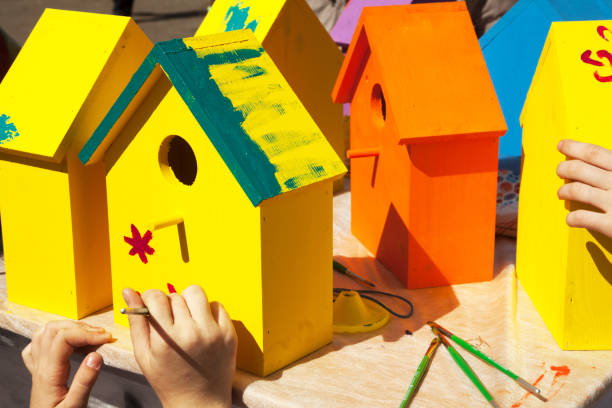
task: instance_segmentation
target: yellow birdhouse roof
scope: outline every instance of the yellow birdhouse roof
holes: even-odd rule
[[[243,29],[249,29],[254,32],[255,36],[259,42],[263,43],[282,10],[288,0],[216,0],[197,31],[195,35],[199,36]],[[302,4],[305,0],[299,0]],[[305,11],[312,12],[306,9]]]
[[[46,9],[37,23],[0,86],[0,150],[6,153],[36,157],[47,161],[61,162],[73,136],[75,124],[87,99],[114,53],[116,48],[122,46],[121,39],[129,24],[135,25],[130,18],[89,13]]]
[[[254,206],[266,199],[325,180],[337,178],[346,172],[346,168],[270,58],[249,29],[212,35],[157,43],[142,65],[79,154],[79,158],[84,164],[101,160],[105,152],[135,109],[134,105],[145,98],[142,94],[151,88],[151,79],[160,74],[160,67],[178,92]]]
[[[610,127],[605,120],[609,117],[609,101],[612,86],[612,21],[582,21],[580,22],[552,22],[521,116],[521,123],[524,127],[527,122],[540,120],[541,115],[552,113],[556,122],[563,122],[566,129],[571,129],[571,134],[566,135],[586,142],[608,145]],[[529,141],[524,141],[524,145],[528,145]]]

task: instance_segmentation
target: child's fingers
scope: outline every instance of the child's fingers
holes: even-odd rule
[[[138,350],[147,350],[149,346],[150,326],[145,316],[140,315],[127,314],[129,322],[132,341],[135,352]],[[145,306],[139,294],[131,288],[126,288],[122,290],[122,295],[128,307],[133,308]]]
[[[81,364],[74,377],[67,394],[62,404],[62,407],[75,408],[86,407],[88,403],[89,395],[99,374],[103,361],[101,356],[96,351],[88,354]]]
[[[558,191],[558,196],[560,199],[576,201],[591,205],[604,210],[608,201],[603,190],[578,182],[571,182],[573,183],[564,184]]]
[[[65,364],[69,359],[75,348],[92,345],[101,345],[110,342],[112,338],[111,334],[107,332],[102,332],[88,331],[79,327],[60,329],[55,336],[53,343],[49,349],[49,354],[48,359],[51,364]]]
[[[214,323],[207,297],[205,293],[199,285],[191,285],[182,292],[182,295],[189,309],[191,315],[196,322],[202,326],[206,327]]]
[[[150,315],[165,329],[169,329],[173,324],[173,318],[169,300],[166,294],[159,290],[153,289],[144,292],[142,296],[142,300],[149,310]]]
[[[569,213],[566,218],[566,222],[570,227],[583,228],[588,228],[586,229],[597,231],[606,235],[609,235],[612,230],[612,226],[605,214],[584,210],[577,210]]]
[[[38,358],[41,352],[45,352],[52,349],[58,335],[61,331],[77,329],[84,332],[101,333],[105,333],[104,328],[91,326],[85,323],[69,320],[50,321],[33,335],[33,354],[34,358]]]
[[[562,153],[569,157],[581,160],[606,170],[612,170],[612,152],[602,147],[597,145],[579,142],[567,139],[568,140],[561,140],[558,144],[558,150]]]
[[[191,319],[191,315],[188,307],[183,297],[177,293],[172,293],[168,295],[170,302],[175,325],[187,322]]]
[[[31,374],[32,374],[34,369],[34,365],[32,357],[32,343],[29,343],[22,351],[22,358],[26,367]]]
[[[235,330],[231,319],[229,315],[223,306],[223,305],[218,302],[211,302],[210,305],[211,312],[215,320],[218,324],[226,340],[234,342],[236,337]]]
[[[32,336],[32,340],[30,344],[31,348],[31,354],[33,359],[36,360],[36,359],[40,354],[40,352],[42,345],[43,328],[40,328],[34,332]]]
[[[568,160],[560,163],[557,168],[557,174],[560,178],[581,182],[596,187],[607,190],[612,188],[611,182],[612,178],[611,174],[607,171],[579,160]]]

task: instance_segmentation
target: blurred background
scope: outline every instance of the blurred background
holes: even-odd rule
[[[132,11],[133,18],[153,42],[192,36],[200,24],[212,0],[134,0]],[[111,14],[113,13],[114,0],[0,0],[0,27],[21,46],[24,42],[45,8],[52,8]]]

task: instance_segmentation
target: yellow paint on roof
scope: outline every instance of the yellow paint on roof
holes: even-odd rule
[[[199,36],[211,34],[256,26],[253,30],[257,39],[261,44],[263,42],[285,4],[288,0],[216,0],[213,6],[196,32],[195,36]]]
[[[7,115],[19,135],[0,142],[0,150],[49,158],[55,161],[60,161],[69,141],[64,140],[82,107],[130,21],[129,17],[123,17],[50,9],[46,9],[25,44],[0,86],[0,115]]]
[[[346,171],[345,166],[266,52],[258,57],[236,63],[227,63],[210,66],[211,78],[217,85],[223,96],[229,99],[236,110],[241,111],[245,119],[241,126],[252,141],[256,143],[276,170],[275,175],[283,193],[304,186],[343,175]],[[202,58],[211,53],[219,54],[240,49],[260,49],[260,45],[247,30],[240,32],[227,33],[223,35],[233,37],[235,41],[213,47],[208,46],[206,41],[198,38],[184,39],[184,44],[196,51],[198,57]]]

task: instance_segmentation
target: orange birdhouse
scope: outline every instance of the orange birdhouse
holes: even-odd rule
[[[351,160],[352,232],[369,250],[410,289],[488,280],[492,278],[493,269],[498,143],[507,129],[465,3],[443,3],[364,8],[333,91],[335,103],[351,102],[351,146],[347,155]]]

